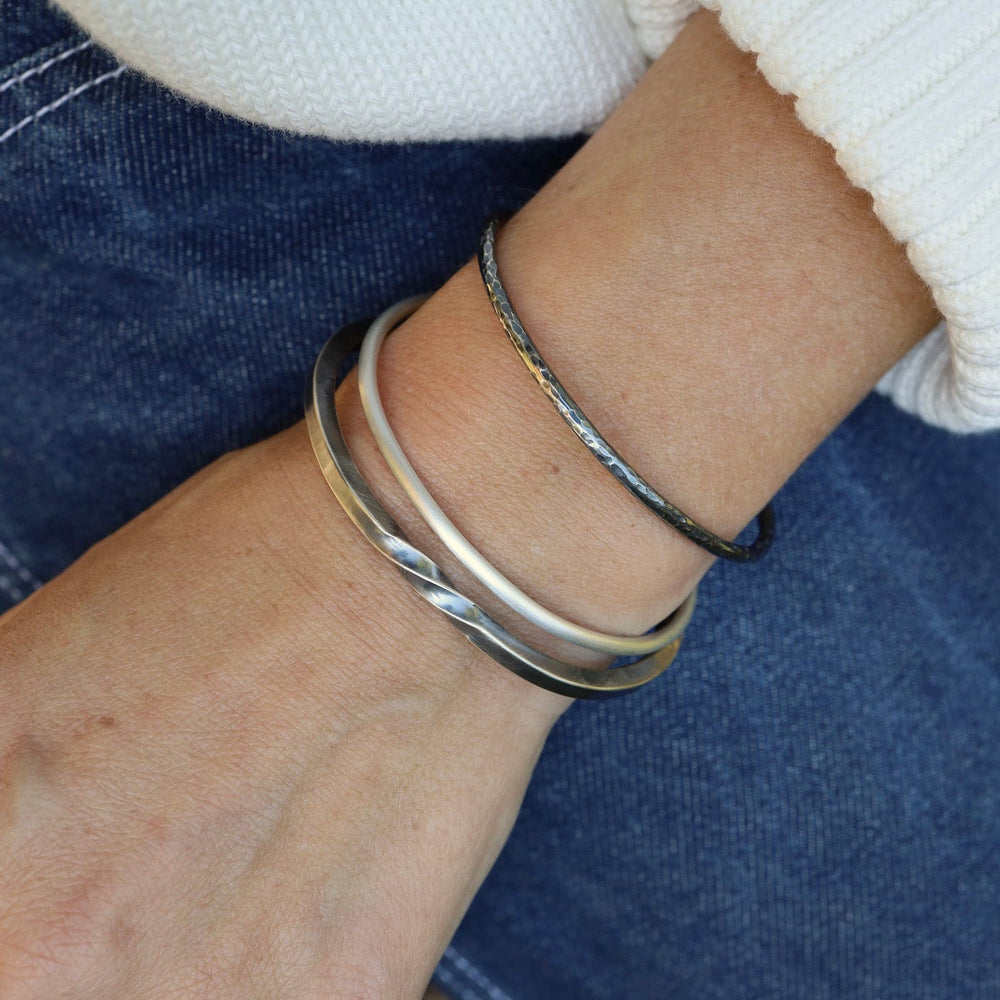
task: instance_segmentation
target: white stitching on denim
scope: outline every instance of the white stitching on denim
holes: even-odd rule
[[[125,72],[127,67],[123,65],[105,73],[82,84],[65,93],[54,101],[29,115],[10,127],[0,135],[0,145],[5,142],[14,135],[86,91],[107,81],[116,78]]]
[[[30,571],[14,554],[10,549],[5,546],[3,542],[0,542],[0,559],[6,564],[9,569],[13,570],[19,579],[33,590],[37,590],[42,586],[42,582],[30,572]]]
[[[482,989],[490,1000],[514,1000],[505,991],[490,981],[488,977],[450,945],[441,958],[451,963],[470,980],[473,985]]]
[[[457,973],[439,964],[435,972],[435,978],[441,982],[445,990],[451,992],[450,1000],[463,1000],[461,993],[457,993],[454,991],[460,991],[464,992],[463,983],[460,982]]]
[[[93,41],[89,39],[51,58],[39,65],[31,68],[10,79],[0,83],[0,94],[28,79],[42,74],[55,65],[72,56],[93,46]]]
[[[0,572],[0,590],[7,594],[15,603],[20,602],[26,595],[20,587],[15,584],[5,575]]]

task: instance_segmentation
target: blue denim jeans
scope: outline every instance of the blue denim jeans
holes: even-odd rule
[[[675,666],[656,685],[616,702],[577,705],[558,723],[539,764],[514,833],[442,961],[436,977],[458,1000],[655,1000],[1000,997],[1000,477],[1000,434],[960,438],[932,429],[872,396],[812,456],[778,496],[779,540],[761,565],[716,567],[703,583],[698,614]],[[219,453],[259,438],[298,419],[303,374],[332,327],[440,282],[474,250],[479,224],[490,210],[521,204],[572,152],[578,141],[357,147],[275,134],[191,105],[124,70],[40,0],[0,0],[0,608],[13,605],[92,544]]]

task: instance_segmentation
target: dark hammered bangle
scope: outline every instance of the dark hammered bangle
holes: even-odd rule
[[[490,300],[503,328],[525,365],[568,425],[600,463],[634,496],[660,518],[691,541],[716,556],[738,562],[749,562],[757,559],[767,551],[773,541],[775,520],[770,502],[757,514],[758,536],[750,545],[744,545],[724,539],[698,523],[666,499],[627,463],[591,423],[549,367],[526,331],[508,297],[501,281],[495,254],[496,230],[506,217],[496,214],[489,219],[481,237],[478,256],[480,272]]]

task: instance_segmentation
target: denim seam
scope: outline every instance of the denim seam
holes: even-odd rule
[[[20,581],[29,587],[31,591],[39,589],[42,585],[41,581],[24,565],[4,543],[0,540],[0,559],[17,577]],[[9,586],[5,586],[6,591],[13,596],[24,597],[23,593],[16,595],[12,594]],[[7,582],[8,578],[4,575],[0,580]]]
[[[465,1000],[464,994],[458,991],[464,991],[464,984],[460,982],[457,974],[449,969],[439,964],[434,974],[434,979],[440,983],[449,994],[449,1000]]]
[[[446,987],[463,985],[473,990],[473,1000],[514,1000],[511,996],[490,980],[489,977],[458,952],[454,947],[449,946],[442,957],[441,962],[445,969],[439,965],[438,975]]]
[[[21,588],[16,585],[4,574],[0,571],[0,590],[8,596],[13,602],[18,603],[24,599],[26,595]]]
[[[89,90],[105,82],[118,77],[126,71],[127,67],[123,65],[113,70],[106,72],[75,87],[58,98],[27,116],[10,127],[0,135],[0,144],[4,143],[13,136],[48,114]]]
[[[0,94],[29,79],[41,75],[53,66],[93,46],[94,42],[90,39],[87,40],[51,57],[39,65],[30,68],[7,80],[0,84]]]

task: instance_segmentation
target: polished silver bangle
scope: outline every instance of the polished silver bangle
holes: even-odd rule
[[[377,499],[350,456],[339,422],[334,396],[342,364],[365,335],[365,324],[353,324],[338,331],[320,351],[306,393],[306,422],[312,447],[327,483],[354,524],[381,554],[394,563],[415,592],[441,611],[476,646],[506,668],[540,687],[573,698],[600,698],[626,693],[652,680],[670,666],[696,603],[694,590],[668,620],[671,636],[666,644],[651,655],[622,667],[591,669],[560,661],[528,646],[454,588],[447,576],[430,558],[410,544],[393,518]],[[400,317],[415,308],[416,300],[400,303]]]
[[[525,365],[566,423],[594,456],[631,494],[661,519],[688,539],[716,556],[738,562],[753,562],[765,553],[773,541],[775,521],[772,505],[768,503],[757,515],[758,536],[751,544],[745,545],[722,538],[696,521],[665,498],[634,469],[600,433],[575,402],[547,363],[526,331],[507,295],[501,279],[495,253],[496,232],[504,217],[494,216],[488,220],[481,237],[478,258],[480,273],[493,308],[505,332]]]
[[[372,324],[363,339],[357,370],[359,391],[363,409],[374,440],[394,477],[429,527],[448,550],[480,583],[526,620],[554,636],[584,648],[616,656],[646,655],[672,641],[673,630],[668,626],[642,636],[625,636],[608,634],[579,625],[552,612],[526,594],[491,564],[463,535],[435,501],[408,460],[389,423],[380,398],[377,371],[378,356],[383,343],[394,327],[419,305],[419,300],[410,299],[383,312]]]

